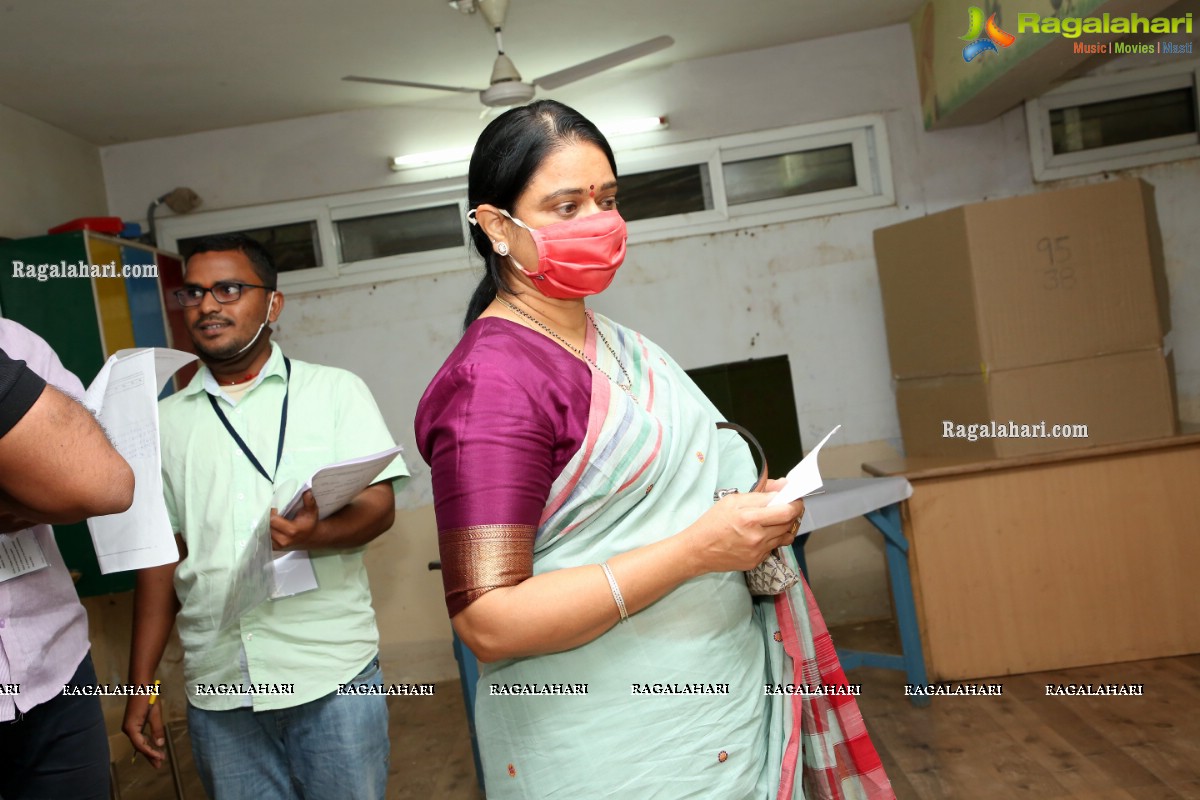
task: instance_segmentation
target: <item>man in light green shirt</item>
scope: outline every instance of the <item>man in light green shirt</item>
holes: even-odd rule
[[[189,727],[197,767],[208,794],[216,800],[384,798],[388,750],[386,698],[379,694],[343,693],[346,684],[382,684],[378,663],[378,636],[363,557],[366,545],[394,521],[394,485],[408,473],[399,457],[345,507],[324,518],[309,492],[302,508],[290,521],[272,511],[321,466],[386,450],[394,444],[368,388],[350,372],[290,359],[270,339],[270,327],[284,306],[269,253],[243,235],[203,239],[188,260],[184,288],[177,293],[194,344],[204,365],[186,388],[160,403],[162,466],[167,511],[181,542],[180,562],[138,573],[130,682],[152,683],[175,613],[183,646]],[[268,530],[275,549],[308,551],[319,588],[246,607],[249,581],[238,574]],[[160,712],[144,698],[130,698],[124,728],[136,748],[158,765],[162,761]],[[154,742],[141,733],[149,720]]]

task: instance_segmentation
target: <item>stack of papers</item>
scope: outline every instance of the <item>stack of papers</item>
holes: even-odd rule
[[[342,509],[361,492],[373,483],[378,476],[403,451],[400,445],[377,453],[328,465],[316,471],[296,492],[280,513],[284,518],[291,519],[303,508],[303,494],[311,490],[318,509],[318,519],[324,519]],[[274,557],[273,564],[274,588],[270,596],[273,600],[318,588],[316,577],[307,551],[290,551]]]

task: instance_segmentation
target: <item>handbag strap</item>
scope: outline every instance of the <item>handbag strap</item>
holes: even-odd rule
[[[764,490],[769,475],[766,457],[762,447],[755,437],[745,428],[739,424],[726,421],[718,421],[715,426],[719,429],[732,430],[740,435],[752,445],[760,457],[761,468],[758,480],[751,491],[758,492]]]

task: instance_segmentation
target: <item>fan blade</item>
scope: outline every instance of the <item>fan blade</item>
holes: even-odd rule
[[[357,76],[345,76],[342,80],[347,81],[416,88],[466,93],[480,93],[482,89],[463,87],[456,87],[416,82]]]
[[[552,90],[567,84],[587,77],[666,48],[674,44],[673,37],[664,35],[605,55],[547,75],[537,79],[533,83],[543,89]]]

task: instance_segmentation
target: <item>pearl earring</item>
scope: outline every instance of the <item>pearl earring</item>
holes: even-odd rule
[[[509,248],[506,242],[501,241],[496,244],[496,252],[502,257],[506,257],[509,253]]]

